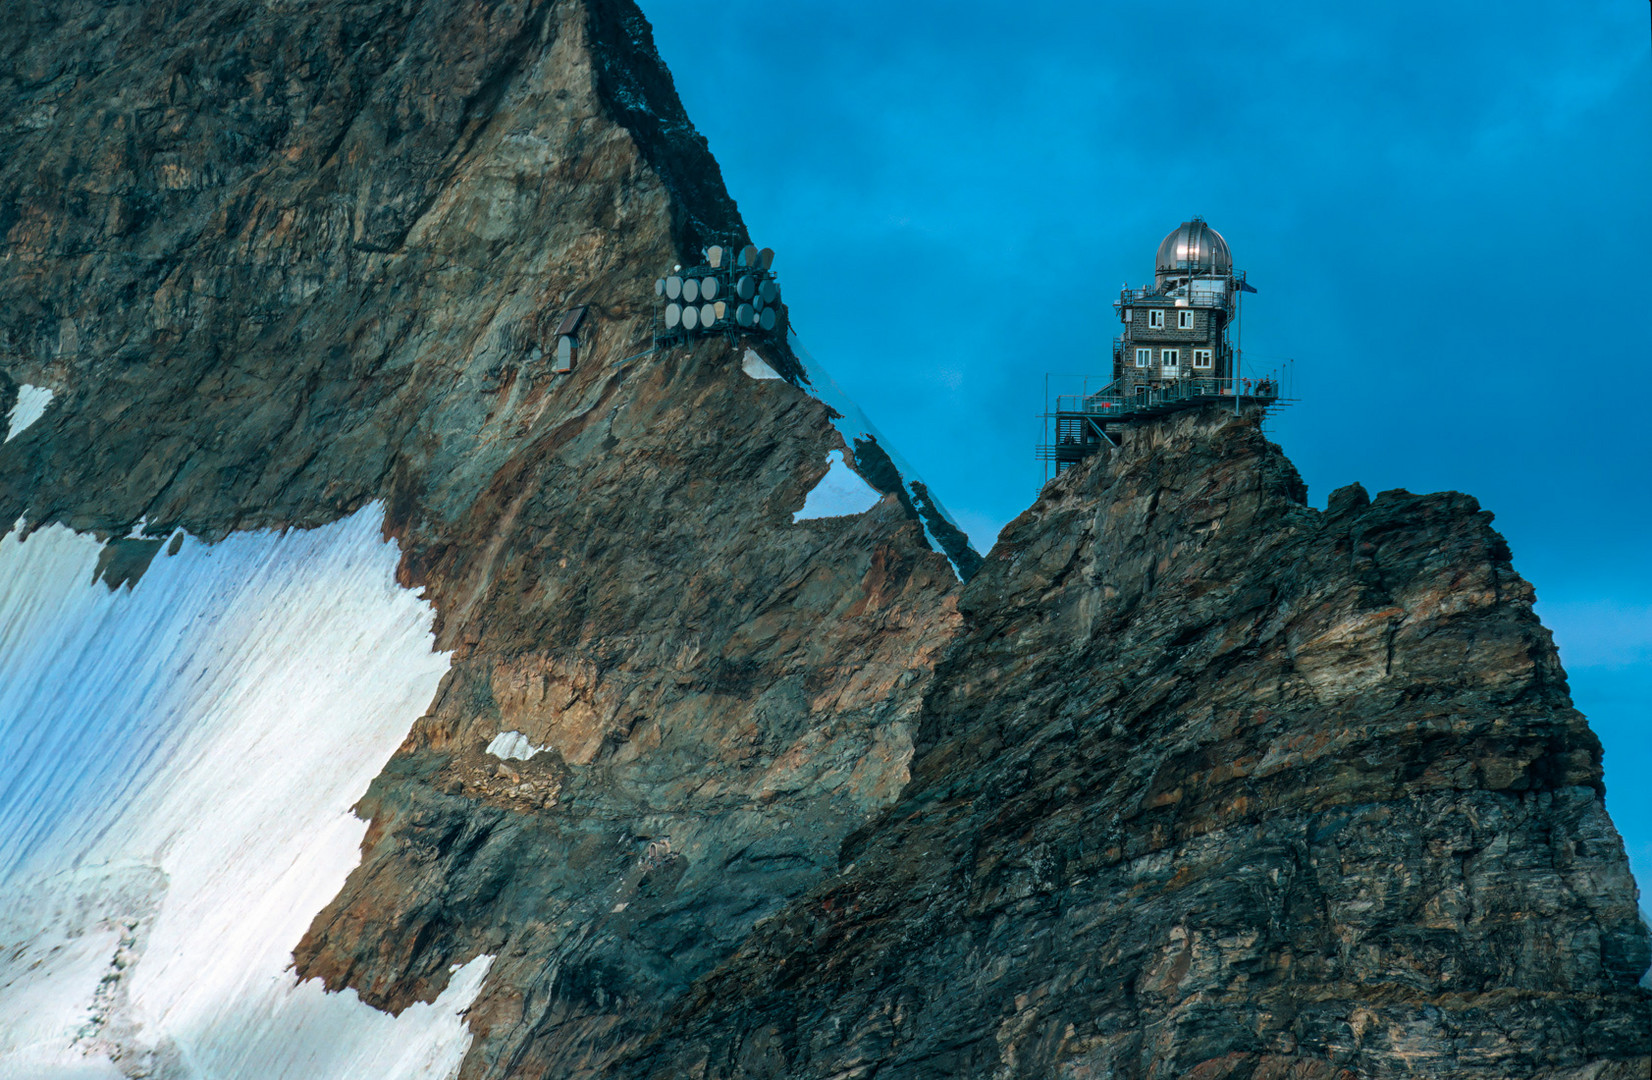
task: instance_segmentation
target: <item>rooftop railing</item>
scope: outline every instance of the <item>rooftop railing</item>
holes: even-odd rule
[[[1157,287],[1134,289],[1124,287],[1115,306],[1155,302],[1172,303],[1178,300],[1185,301],[1190,305],[1209,306],[1221,306],[1225,311],[1232,308],[1236,294],[1245,290],[1245,276],[1243,272],[1234,272],[1230,278],[1220,279],[1220,287],[1200,286],[1200,281],[1196,279],[1172,292],[1161,292]]]

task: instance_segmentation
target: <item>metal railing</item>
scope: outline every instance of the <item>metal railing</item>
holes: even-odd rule
[[[1176,377],[1161,379],[1137,380],[1126,377],[1110,384],[1099,392],[1057,396],[1055,412],[1088,414],[1108,418],[1115,418],[1210,400],[1231,399],[1235,396],[1273,401],[1281,396],[1279,381],[1273,377],[1247,378]]]
[[[1174,292],[1168,293],[1160,291],[1157,286],[1132,289],[1127,286],[1121,289],[1118,301],[1113,305],[1119,308],[1152,301],[1161,302],[1179,300],[1186,302],[1187,306],[1204,307],[1218,307],[1225,311],[1232,311],[1238,294],[1246,289],[1245,273],[1236,270],[1229,279],[1222,279],[1223,287],[1219,290],[1207,287],[1198,288],[1198,279],[1194,279]]]
[[[1035,456],[1046,465],[1045,480],[1049,479],[1051,463],[1058,473],[1108,445],[1115,445],[1120,426],[1214,403],[1236,411],[1242,406],[1261,406],[1265,414],[1295,401],[1294,361],[1285,358],[1279,366],[1261,375],[1230,377],[1164,375],[1162,368],[1134,371],[1102,384],[1085,375],[1047,375],[1043,437]],[[1059,379],[1081,388],[1079,393],[1051,393],[1050,379]]]

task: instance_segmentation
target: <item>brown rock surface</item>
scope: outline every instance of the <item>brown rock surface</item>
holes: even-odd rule
[[[0,163],[0,343],[9,379],[53,386],[60,396],[42,420],[9,447],[0,500],[30,516],[119,535],[143,517],[155,533],[175,523],[208,537],[239,527],[324,523],[377,497],[396,503],[399,526],[435,531],[463,516],[499,472],[621,374],[611,364],[648,346],[655,273],[714,238],[746,235],[703,141],[689,125],[637,11],[626,3],[267,3],[123,4],[71,0],[60,5],[5,4],[0,15],[27,32],[7,37],[0,117],[8,152]],[[550,377],[552,333],[567,310],[592,304],[581,369],[572,381]]]
[[[1121,455],[1061,480],[1015,525],[965,595],[914,519],[931,501],[862,444],[855,458],[886,499],[862,516],[791,523],[839,439],[827,408],[789,381],[748,379],[728,342],[649,353],[653,276],[745,228],[628,0],[108,3],[0,4],[12,33],[0,45],[0,408],[25,381],[58,391],[44,418],[0,449],[0,513],[122,537],[142,519],[150,536],[325,523],[378,499],[403,550],[402,581],[428,591],[454,670],[360,807],[372,820],[362,864],[298,949],[299,969],[391,1010],[439,993],[451,964],[492,952],[464,1076],[893,1074],[1261,1077],[1358,1075],[1615,1076],[1647,1055],[1646,944],[1620,845],[1600,804],[1598,753],[1497,534],[1466,496],[1340,493],[1324,515],[1305,508],[1295,474],[1244,417],[1196,417],[1137,433]],[[590,307],[573,373],[549,371],[553,328],[576,305]],[[155,539],[114,544],[101,572],[112,587],[143,573]],[[484,749],[506,731],[543,750],[504,761]],[[796,379],[795,360],[779,345],[766,358]]]
[[[841,440],[827,407],[790,383],[742,374],[742,345],[716,341],[650,354],[655,274],[746,233],[712,160],[684,114],[639,13],[627,2],[259,4],[13,5],[0,119],[10,150],[0,167],[0,335],[7,398],[25,380],[58,390],[50,411],[0,455],[0,498],[6,513],[121,537],[142,519],[152,535],[324,523],[378,499],[404,548],[403,583],[427,589],[455,664],[437,699],[360,807],[373,820],[362,865],[298,950],[299,969],[393,1011],[441,992],[451,963],[485,951],[499,956],[472,1015],[471,1075],[568,1071],[602,1061],[767,915],[830,871],[841,839],[899,792],[911,750],[907,723],[937,649],[956,628],[953,570],[927,544],[904,492],[855,518],[790,521]],[[573,373],[550,372],[554,328],[572,307],[589,304]],[[141,574],[155,541],[118,541],[105,576],[112,587]],[[498,760],[484,748],[508,730],[545,749],[528,760]],[[798,372],[785,345],[758,346],[776,370]]]
[[[1338,491],[1324,514],[1306,507],[1297,474],[1248,417],[1218,409],[1132,430],[1121,451],[1058,479],[1004,534],[960,599],[966,626],[945,655],[924,701],[911,782],[880,822],[845,845],[842,873],[768,922],[681,1007],[652,1046],[615,1074],[652,1077],[1047,1076],[1084,1077],[1643,1077],[1652,1061],[1652,994],[1635,986],[1650,956],[1623,850],[1603,807],[1598,743],[1571,704],[1553,645],[1486,514],[1468,496]]]

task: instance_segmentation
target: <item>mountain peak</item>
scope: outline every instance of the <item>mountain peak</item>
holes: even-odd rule
[[[629,0],[445,3],[106,5],[86,0],[23,12],[13,80],[0,85],[0,406],[14,421],[0,452],[0,512],[22,525],[0,544],[0,650],[0,869],[13,905],[0,970],[0,1071],[51,1061],[242,1077],[1052,1075],[1611,1077],[1646,1067],[1646,941],[1620,844],[1601,805],[1599,754],[1503,542],[1471,497],[1344,489],[1319,513],[1249,402],[1140,423],[1052,483],[983,560],[893,448],[787,329],[666,335],[655,280],[749,234]]]

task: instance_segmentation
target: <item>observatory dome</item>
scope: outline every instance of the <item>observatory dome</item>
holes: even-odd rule
[[[1161,280],[1167,277],[1195,274],[1210,274],[1225,275],[1232,272],[1232,260],[1229,246],[1223,237],[1196,215],[1191,221],[1185,222],[1164,238],[1157,251],[1156,271]]]

